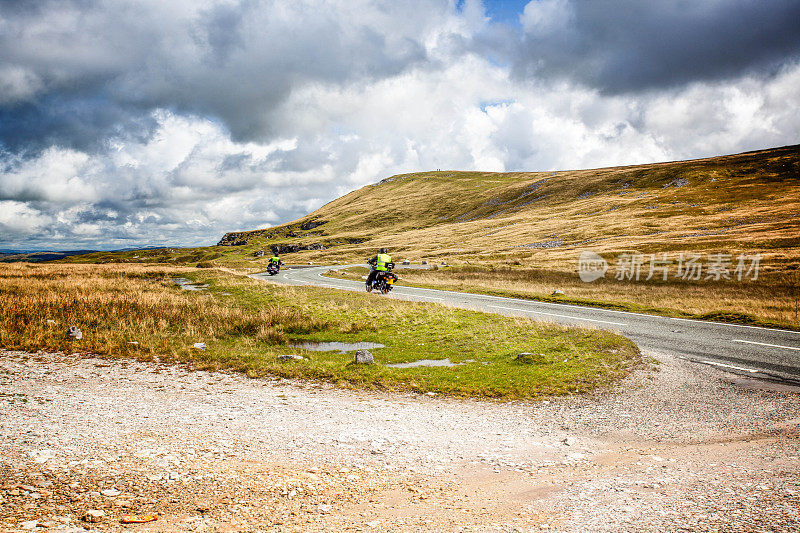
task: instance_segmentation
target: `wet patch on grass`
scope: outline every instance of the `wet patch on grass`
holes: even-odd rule
[[[329,342],[295,342],[290,344],[291,346],[305,350],[326,352],[329,351],[336,351],[343,353],[360,350],[371,350],[385,347],[383,344],[367,342],[341,342],[331,341]]]

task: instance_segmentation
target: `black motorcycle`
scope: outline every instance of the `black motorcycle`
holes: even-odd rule
[[[280,269],[280,265],[277,263],[272,262],[268,264],[266,271],[270,276],[274,276],[278,273]]]
[[[366,291],[371,292],[375,290],[383,294],[386,294],[390,292],[393,286],[399,279],[392,271],[394,267],[394,263],[391,262],[386,264],[387,270],[385,271],[377,271],[374,281],[366,283]]]

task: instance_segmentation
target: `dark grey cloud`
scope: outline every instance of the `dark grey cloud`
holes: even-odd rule
[[[523,77],[553,77],[575,81],[608,93],[670,88],[693,82],[726,79],[750,73],[773,74],[785,64],[800,57],[800,3],[796,0],[666,0],[654,2],[634,0],[532,0],[522,18],[525,33],[522,46],[514,51],[512,60],[517,75]]]
[[[21,102],[0,107],[0,146],[14,153],[37,153],[43,149],[54,145],[94,153],[106,149],[108,140],[113,139],[117,141],[131,140],[141,142],[151,135],[157,124],[150,115],[132,107],[115,102],[102,95],[58,94],[49,94],[31,102]]]
[[[286,2],[262,0],[207,4],[187,0],[161,3],[93,2],[86,0],[33,1],[0,3],[0,89],[7,87],[8,96],[0,96],[0,112],[5,125],[0,132],[0,143],[12,151],[56,145],[86,149],[102,143],[115,127],[122,130],[142,128],[137,118],[156,108],[218,119],[225,124],[235,140],[267,140],[283,132],[284,124],[280,124],[273,113],[296,89],[312,84],[342,84],[390,77],[427,60],[420,29],[412,25],[382,26],[380,18],[407,18],[414,14],[424,26],[426,20],[413,10],[423,0],[400,5],[387,4],[377,9],[345,9],[346,3]]]

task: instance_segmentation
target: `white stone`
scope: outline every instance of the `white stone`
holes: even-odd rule
[[[100,510],[89,510],[84,514],[83,518],[84,522],[95,523],[102,521],[106,516],[104,511]]]

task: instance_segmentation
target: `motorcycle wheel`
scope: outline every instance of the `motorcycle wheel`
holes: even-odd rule
[[[368,284],[366,286],[366,292],[371,293],[372,291],[372,286]]]

